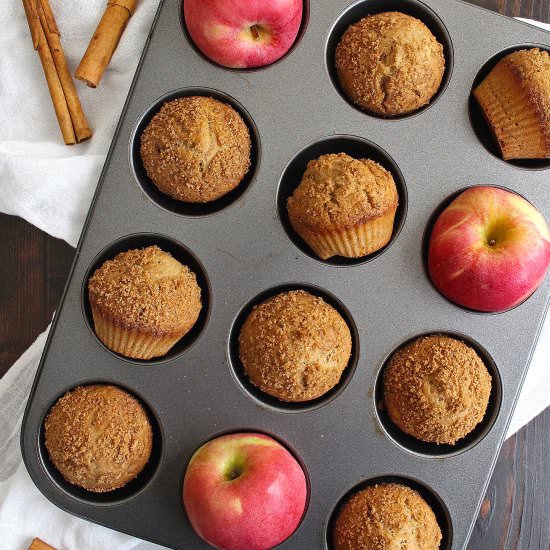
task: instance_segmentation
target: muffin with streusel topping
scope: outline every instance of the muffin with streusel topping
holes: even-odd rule
[[[368,159],[356,159],[344,153],[322,155],[309,163],[300,183],[286,203],[290,223],[297,234],[310,246],[317,256],[324,260],[336,255],[349,258],[359,258],[369,255],[385,246],[391,239],[399,198],[395,182],[391,173],[375,161]]]
[[[216,200],[230,192],[240,184],[250,167],[251,141],[249,130],[239,113],[229,105],[213,98],[201,96],[180,97],[165,103],[159,112],[155,114],[141,135],[141,143],[140,150],[142,162],[148,176],[159,190],[174,199],[190,203],[206,203]]]
[[[440,88],[445,69],[445,59],[442,46],[424,23],[415,17],[399,12],[384,12],[365,17],[348,28],[343,35],[336,49],[335,64],[341,86],[346,96],[360,108],[377,115],[389,117],[409,114],[428,104]]]
[[[334,550],[437,550],[440,546],[442,534],[433,510],[418,492],[407,486],[395,483],[383,483],[366,487],[352,495],[342,506],[335,521],[332,536]]]
[[[202,308],[201,291],[195,275],[190,269],[156,246],[140,249],[135,249],[120,253],[113,259],[107,261],[93,273],[88,283],[88,293],[96,334],[109,349],[129,358],[146,359],[164,356],[195,324]]]
[[[349,361],[352,348],[351,332],[346,322],[337,310],[321,298],[303,290],[294,290],[281,293],[255,306],[243,324],[239,337],[239,357],[246,373],[252,383],[266,393],[286,402],[303,402],[318,398],[337,385]]]
[[[472,432],[485,416],[491,392],[491,377],[484,363],[475,350],[461,341],[446,335],[432,335],[419,338],[397,350],[390,359],[384,373],[383,383],[384,389],[384,405],[391,420],[404,432],[422,441],[431,443],[452,445]]]
[[[536,48],[519,50],[509,54],[500,60],[483,81],[473,90],[473,94],[479,105],[491,131],[499,146],[503,159],[507,160],[518,159],[537,159],[550,158],[550,52]]]
[[[54,466],[69,483],[79,486],[89,491],[100,493],[112,491],[125,485],[141,473],[149,460],[152,451],[153,439],[151,424],[143,407],[136,398],[119,388],[111,385],[89,385],[75,388],[60,398],[52,408],[46,417],[44,429],[46,449]]]

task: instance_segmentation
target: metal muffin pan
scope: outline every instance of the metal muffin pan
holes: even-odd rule
[[[342,498],[357,487],[377,480],[399,479],[419,489],[435,510],[444,534],[443,549],[464,549],[493,468],[548,305],[550,278],[520,306],[499,315],[477,314],[452,305],[433,288],[423,266],[423,240],[434,211],[458,190],[477,184],[500,184],[525,196],[550,220],[549,172],[542,163],[506,163],[492,154],[478,137],[470,121],[470,90],[479,71],[495,56],[522,45],[550,46],[550,35],[539,29],[455,0],[365,0],[351,4],[346,0],[323,0],[306,7],[303,30],[293,50],[275,65],[258,70],[227,70],[208,61],[191,45],[182,23],[180,0],[163,0],[111,147],[27,406],[22,433],[22,450],[26,466],[37,487],[60,508],[89,520],[172,548],[207,549],[190,526],[181,503],[182,477],[189,459],[199,445],[222,432],[251,430],[269,433],[284,442],[299,458],[310,481],[309,506],[299,527],[280,549],[329,549],[331,522]],[[259,394],[244,377],[235,345],[239,324],[251,303],[280,289],[304,287],[328,298],[347,318],[354,338],[354,353],[340,385],[316,403],[290,407]],[[198,271],[204,307],[197,327],[163,360],[132,361],[107,350],[94,335],[86,297],[86,277],[105,259],[124,249],[156,243]],[[391,353],[413,337],[428,333],[455,333],[477,348],[494,376],[492,400],[486,419],[474,434],[455,448],[438,448],[401,438],[378,408],[380,371]],[[251,171],[239,189],[215,205],[192,207],[175,203],[155,192],[143,171],[137,150],[140,131],[165,98],[197,93],[218,97],[239,109],[250,129],[254,145]],[[365,151],[393,172],[401,197],[392,242],[381,252],[360,261],[316,260],[289,227],[283,202],[299,180],[306,161],[334,147],[359,155]],[[380,10],[400,10],[422,18],[445,45],[448,66],[442,90],[429,106],[410,116],[393,119],[377,118],[355,109],[342,96],[333,82],[332,51],[344,27],[361,17]],[[42,425],[46,413],[60,395],[79,384],[111,382],[135,394],[145,405],[155,430],[154,454],[148,469],[127,487],[99,497],[66,484],[51,465],[43,445]]]

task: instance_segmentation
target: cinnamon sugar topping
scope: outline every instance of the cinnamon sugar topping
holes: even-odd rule
[[[118,254],[113,260],[106,261],[91,277],[88,284],[89,297],[92,308],[97,308],[103,316],[120,326],[157,335],[186,332],[195,324],[201,309],[201,291],[193,272],[157,246],[151,246],[143,249],[136,249]]]
[[[123,486],[134,478],[142,471],[149,459],[152,448],[152,429],[143,407],[133,396],[115,386],[103,385],[92,385],[77,388],[65,394],[52,408],[45,421],[45,444],[52,462],[67,481],[93,492],[107,492]]]
[[[391,358],[384,374],[384,395],[387,412],[394,423],[406,433],[425,442],[453,444],[468,434],[482,421],[487,408],[491,391],[491,378],[484,363],[474,350],[459,340],[444,335],[433,335],[420,338],[400,349]]]

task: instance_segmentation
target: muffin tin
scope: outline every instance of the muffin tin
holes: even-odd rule
[[[423,243],[433,212],[458,190],[477,183],[501,185],[524,195],[550,220],[548,164],[537,162],[506,163],[488,151],[469,99],[472,84],[486,63],[510,49],[533,44],[549,48],[550,35],[533,27],[455,0],[364,0],[351,4],[345,0],[324,0],[306,5],[302,31],[293,50],[273,66],[251,71],[225,69],[206,60],[188,40],[178,0],[165,0],[160,6],[100,180],[63,297],[29,399],[22,432],[22,451],[29,473],[40,490],[59,507],[78,516],[172,548],[208,548],[192,530],[181,504],[182,475],[193,452],[205,441],[221,433],[252,430],[274,435],[299,457],[309,479],[309,506],[299,527],[280,549],[330,549],[330,526],[343,496],[376,480],[397,480],[417,488],[434,508],[444,534],[442,549],[465,548],[500,447],[548,305],[550,278],[522,305],[498,315],[472,313],[447,302],[431,285],[424,268]],[[280,290],[301,287],[323,296],[340,310],[350,325],[354,341],[353,355],[338,387],[314,403],[291,406],[268,398],[250,385],[237,358],[236,339],[243,316],[253,303]],[[196,327],[162,360],[138,361],[126,359],[106,349],[94,335],[86,294],[86,279],[99,264],[122,250],[156,243],[195,270],[202,288],[205,306]],[[380,372],[391,353],[412,338],[427,333],[453,333],[477,349],[493,375],[493,392],[487,418],[471,436],[452,448],[414,442],[398,434],[378,407]],[[146,177],[138,155],[140,131],[165,99],[194,94],[214,96],[239,109],[253,137],[253,166],[238,190],[207,206],[182,205],[159,194]],[[377,159],[394,174],[401,198],[392,241],[382,251],[364,259],[321,261],[313,257],[286,220],[285,199],[298,183],[308,159],[336,150]],[[110,494],[93,495],[68,484],[56,473],[44,450],[42,428],[45,415],[60,395],[79,384],[113,382],[140,398],[153,422],[155,441],[151,463],[134,482]],[[429,106],[407,117],[385,120],[359,111],[344,100],[334,80],[333,49],[345,27],[366,14],[386,10],[400,10],[422,19],[446,47],[447,67],[441,90]]]

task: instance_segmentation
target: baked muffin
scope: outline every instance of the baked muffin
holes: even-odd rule
[[[139,401],[123,390],[111,385],[90,385],[74,389],[60,398],[50,411],[45,421],[45,445],[54,466],[69,483],[82,487],[86,490],[99,493],[106,492],[122,487],[135,478],[144,468],[150,458],[152,447],[152,428],[145,412]]]
[[[119,254],[112,260],[107,261],[95,271],[88,283],[88,293],[96,334],[109,349],[129,358],[148,359],[165,355],[175,343],[191,330],[197,320],[202,307],[201,300],[201,291],[193,272],[157,246],[150,246],[142,249],[134,249]]]
[[[342,316],[321,298],[302,290],[281,293],[255,306],[242,326],[239,338],[239,356],[247,375],[252,383],[266,393],[286,402],[304,402],[320,397],[336,385],[348,363],[351,353],[352,342],[350,330]]]
[[[481,359],[473,349],[457,339],[442,335],[432,335],[419,338],[396,351],[388,363],[384,376],[384,399],[387,412],[392,421],[404,432],[422,441],[433,443],[454,445],[457,441],[469,434],[483,419],[487,408],[491,391],[491,377]]]
[[[414,490],[404,485],[393,483],[370,486],[352,495],[342,507],[335,522],[332,535],[334,550],[439,550],[442,534],[434,513],[424,499]]]
[[[505,160],[546,158],[550,157],[550,56],[548,52],[536,48],[528,50],[522,50],[511,53],[499,61],[489,74],[475,89],[473,94],[480,106],[487,123],[499,146],[502,156]]]
[[[159,190],[176,200],[192,203],[204,203],[216,200],[236,188],[242,181],[250,166],[251,141],[249,131],[241,116],[230,106],[210,97],[194,96],[179,98],[165,103],[160,110],[152,119],[141,136],[141,156],[144,167],[149,177]]]
[[[440,87],[445,69],[445,60],[442,46],[423,22],[413,17],[399,12],[385,12],[365,17],[349,27],[343,35],[336,49],[335,63],[341,86],[347,97],[361,108],[380,116],[396,116],[411,113],[428,104]]]
[[[388,243],[392,235],[394,220],[398,204],[398,194],[392,174],[373,160],[353,158],[344,153],[324,155],[315,160],[310,161],[300,183],[286,203],[290,222],[293,228],[322,260],[337,255],[350,258],[359,258],[377,251]]]

